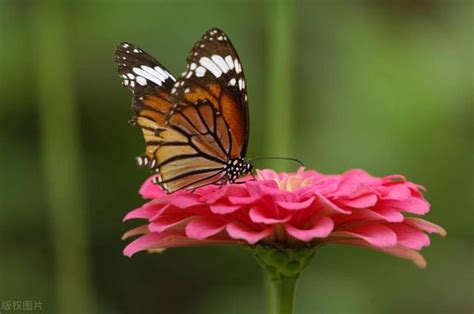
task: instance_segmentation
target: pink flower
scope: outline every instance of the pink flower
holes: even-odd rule
[[[124,249],[124,254],[130,256],[141,250],[158,251],[172,247],[223,244],[261,244],[273,247],[293,247],[334,243],[365,247],[411,260],[420,267],[425,267],[426,263],[419,251],[431,243],[427,233],[437,233],[445,237],[446,231],[441,227],[423,219],[407,216],[407,214],[423,215],[428,212],[430,206],[423,196],[424,187],[406,180],[402,175],[392,175],[378,178],[358,169],[348,171],[341,175],[325,175],[312,170],[306,171],[302,168],[295,173],[277,173],[271,170],[257,170],[256,181],[248,177],[244,183],[220,186],[210,185],[191,191],[181,191],[168,195],[148,179],[140,190],[140,194],[151,201],[128,213],[124,219],[147,219],[145,224],[126,233],[123,238],[140,235]]]

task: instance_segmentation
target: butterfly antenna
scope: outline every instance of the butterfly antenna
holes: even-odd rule
[[[300,160],[296,158],[286,157],[260,157],[258,158],[257,158],[249,160],[251,162],[257,161],[260,160],[286,160],[293,161],[297,163],[303,167],[305,167],[304,163]]]

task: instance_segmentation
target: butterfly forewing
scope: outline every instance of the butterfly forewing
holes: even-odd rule
[[[164,91],[169,92],[176,80],[169,72],[168,70],[152,57],[140,48],[132,44],[124,42],[118,45],[116,49],[115,59],[120,77],[121,76],[123,85],[130,89],[136,96],[147,95],[151,95],[158,91]]]
[[[172,95],[184,100],[184,104],[192,104],[196,105],[205,102],[212,104],[217,115],[222,115],[228,127],[232,132],[233,145],[230,157],[241,157],[245,156],[247,146],[249,129],[247,95],[244,74],[240,60],[232,44],[227,36],[222,30],[212,29],[202,36],[201,40],[196,43],[190,52],[187,59],[187,69],[176,82],[172,90]]]
[[[119,44],[116,49],[115,58],[119,74],[122,80],[122,84],[130,90],[133,94],[132,105],[135,115],[130,122],[134,125],[137,125],[142,128],[147,147],[144,155],[136,158],[140,166],[154,166],[154,154],[160,140],[155,131],[165,128],[165,117],[172,106],[170,94],[170,90],[176,80],[165,67],[143,50],[133,44],[124,42]]]

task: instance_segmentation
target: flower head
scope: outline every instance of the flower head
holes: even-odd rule
[[[125,247],[124,254],[130,256],[141,250],[158,251],[171,247],[222,244],[262,244],[270,247],[285,248],[316,246],[328,243],[344,244],[369,248],[411,260],[423,268],[427,263],[418,251],[431,243],[426,233],[446,234],[444,228],[419,218],[405,216],[409,214],[424,215],[429,211],[429,204],[422,195],[424,188],[407,180],[402,175],[392,175],[380,178],[374,177],[362,170],[354,169],[339,175],[326,175],[301,168],[295,173],[277,173],[271,170],[257,170],[256,180],[246,178],[244,184],[210,185],[191,191],[181,191],[168,195],[148,179],[140,190],[141,195],[151,201],[128,213],[124,219],[147,219],[146,224],[127,232],[124,237],[142,235]]]

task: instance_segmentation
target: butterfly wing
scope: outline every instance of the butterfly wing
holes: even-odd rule
[[[124,42],[117,46],[115,54],[115,61],[118,67],[118,72],[122,79],[123,85],[127,87],[135,96],[139,96],[156,94],[162,91],[169,93],[176,80],[167,69],[147,53],[138,47],[132,44]]]
[[[245,157],[248,139],[248,109],[244,75],[239,58],[233,46],[227,36],[221,31],[217,29],[211,29],[202,36],[201,40],[194,45],[187,59],[187,69],[173,87],[170,94],[177,100],[172,109],[166,118],[167,125],[187,137],[190,150],[188,156],[183,156],[177,147],[170,149],[163,147],[157,148],[157,159],[163,160],[162,155],[173,156],[172,163],[160,163],[160,183],[169,191],[193,188],[222,180],[225,178],[229,160]]]
[[[187,59],[187,69],[176,83],[171,93],[178,98],[184,100],[185,105],[195,105],[205,102],[212,104],[217,114],[222,116],[231,131],[232,148],[230,156],[236,158],[245,156],[247,147],[249,131],[249,119],[246,87],[244,75],[240,60],[235,49],[226,34],[218,29],[211,29],[202,36],[201,40],[196,43],[190,52]]]
[[[172,100],[170,96],[170,92],[176,80],[165,67],[147,53],[140,48],[130,43],[125,42],[119,44],[116,49],[115,56],[115,61],[118,67],[118,73],[122,80],[122,84],[131,91],[133,95],[132,102],[132,108],[136,115],[130,120],[131,124],[141,127],[147,145],[145,153],[141,156],[137,157],[137,161],[140,166],[148,166],[153,168],[156,163],[154,156],[156,148],[161,140],[157,134],[159,130],[165,129],[165,117],[172,106]],[[175,138],[180,135],[174,134]]]
[[[117,49],[116,59],[123,82],[134,94],[132,105],[136,114],[131,123],[142,127],[147,147],[144,156],[138,158],[139,165],[147,165],[159,173],[156,181],[169,193],[182,189],[191,189],[220,181],[225,181],[226,171],[229,161],[233,158],[239,158],[245,155],[248,139],[248,110],[244,76],[238,56],[226,35],[221,30],[213,29],[203,35],[202,39],[195,44],[187,60],[187,69],[176,83],[171,75],[163,66],[139,48],[128,43],[121,43]]]

